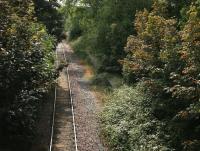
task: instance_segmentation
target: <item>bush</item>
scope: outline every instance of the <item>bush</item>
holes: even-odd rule
[[[69,37],[68,40],[70,41],[75,39],[81,36],[82,32],[82,31],[79,25],[75,25],[70,29],[69,33]]]
[[[119,63],[118,64],[118,59],[122,59],[125,54],[123,50],[128,35],[134,33],[134,29],[132,27],[132,21],[134,18],[134,14],[138,8],[138,10],[141,10],[144,8],[148,8],[152,5],[152,0],[130,0],[126,1],[122,0],[102,0],[98,1],[97,0],[93,1],[81,1],[79,6],[74,5],[72,1],[70,5],[69,1],[66,2],[69,7],[65,9],[70,13],[67,13],[66,26],[67,30],[70,31],[70,41],[80,36],[87,38],[87,42],[84,40],[79,41],[83,47],[79,48],[84,51],[89,51],[88,55],[94,56],[98,63],[98,66],[100,66],[99,72],[103,72],[120,73],[121,71],[121,67]]]
[[[153,115],[153,111],[152,106],[153,100],[146,94],[144,92],[143,84],[138,84],[135,88],[126,86],[120,88],[115,90],[114,91],[107,100],[107,103],[101,115],[102,127],[103,133],[107,141],[109,146],[111,147],[113,151],[153,151],[172,151],[173,149],[169,147],[168,139],[168,135],[163,132],[165,124],[157,119]]]
[[[107,88],[110,88],[111,87],[111,83],[109,82],[108,77],[106,73],[101,73],[103,74],[99,74],[95,76],[92,80],[92,84]]]
[[[4,0],[0,2],[0,10],[1,8],[0,17],[0,72],[0,117],[0,132],[4,134],[0,136],[0,140],[7,142],[11,146],[15,144],[26,144],[31,142],[34,135],[35,130],[34,128],[37,117],[37,113],[39,106],[48,90],[54,82],[55,77],[54,66],[54,57],[53,52],[55,41],[53,37],[47,34],[47,31],[44,25],[37,23],[34,17],[34,6],[32,1],[20,1]]]
[[[134,83],[142,81],[145,81],[146,87],[154,98],[154,102],[156,103],[160,100],[155,109],[155,116],[164,121],[165,120],[168,128],[171,129],[170,132],[174,148],[178,150],[198,150],[198,146],[200,143],[199,133],[200,119],[199,105],[200,96],[199,95],[200,65],[199,54],[200,42],[199,38],[200,32],[200,8],[199,1],[195,1],[186,7],[184,21],[180,28],[178,23],[178,19],[173,18],[168,18],[168,2],[170,1],[162,1],[156,0],[152,11],[150,12],[146,10],[137,13],[135,23],[135,28],[137,32],[137,36],[129,36],[126,47],[127,57],[122,61],[123,65],[124,74],[126,81]]]

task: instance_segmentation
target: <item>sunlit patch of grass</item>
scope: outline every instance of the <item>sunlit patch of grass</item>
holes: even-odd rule
[[[94,72],[91,66],[87,65],[85,67],[84,75],[84,79],[89,80],[91,80],[94,76]]]

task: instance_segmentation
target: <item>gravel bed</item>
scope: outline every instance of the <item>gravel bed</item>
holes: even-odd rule
[[[98,108],[100,107],[92,91],[90,91],[89,86],[89,81],[85,79],[84,78],[84,65],[79,64],[80,61],[78,59],[74,54],[73,52],[67,44],[63,44],[64,47],[66,47],[66,56],[70,62],[69,69],[71,85],[75,111],[75,119],[77,131],[77,135],[78,149],[80,151],[106,151],[108,150],[104,147],[100,138],[100,133],[99,122],[97,116],[99,110]]]

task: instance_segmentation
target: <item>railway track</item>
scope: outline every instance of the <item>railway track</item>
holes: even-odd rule
[[[52,121],[51,134],[51,138],[49,147],[49,151],[78,151],[77,143],[77,139],[76,128],[74,110],[72,94],[71,85],[68,67],[65,67],[60,73],[58,80],[58,84],[55,89],[55,96],[53,114]],[[57,47],[56,54],[56,61],[57,67],[64,62],[65,64],[68,60],[66,56],[66,52],[65,47],[61,45]]]

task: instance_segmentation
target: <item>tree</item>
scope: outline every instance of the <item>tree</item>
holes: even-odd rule
[[[57,0],[48,1],[44,0],[33,0],[35,5],[35,11],[37,19],[45,25],[49,33],[55,36],[57,37],[55,38],[59,38],[59,37],[63,31],[63,21],[64,19],[62,13],[59,11],[60,5],[57,1]]]
[[[2,0],[0,3],[0,58],[0,115],[1,124],[0,122],[0,137],[1,143],[7,143],[12,147],[22,145],[26,151],[27,151],[26,144],[31,143],[35,131],[34,127],[37,117],[37,113],[39,106],[52,83],[55,77],[54,68],[54,60],[53,51],[55,39],[48,35],[44,25],[37,23],[34,14],[34,6],[32,0],[22,1]]]
[[[128,54],[126,58],[122,62],[124,66],[124,74],[127,82],[132,83],[140,82],[142,81],[146,83],[146,87],[154,99],[153,107],[154,111],[154,116],[161,121],[166,121],[168,129],[170,133],[173,147],[178,150],[198,150],[199,144],[199,98],[199,51],[199,29],[200,25],[199,16],[199,5],[198,1],[195,3],[191,3],[185,17],[188,20],[183,24],[181,29],[177,22],[179,22],[175,19],[167,18],[169,17],[167,9],[168,3],[160,3],[156,1],[154,8],[151,12],[145,11],[137,13],[137,17],[135,23],[135,28],[137,31],[137,36],[130,36],[128,39],[127,45],[125,49]]]
[[[77,5],[76,1],[70,1],[71,6],[70,16],[67,20],[68,24],[68,31],[79,31],[81,30],[73,40],[78,37],[84,37],[80,41],[79,45],[81,45],[81,49],[85,49],[86,53],[87,53],[91,56],[95,57],[100,63],[96,68],[98,72],[108,71],[120,73],[121,69],[117,59],[122,59],[124,56],[123,48],[126,42],[127,36],[135,32],[132,26],[132,22],[134,19],[134,15],[137,9],[141,10],[146,7],[149,8],[151,5],[151,0],[145,1],[147,0],[138,0],[126,1],[118,0],[120,1],[112,0],[103,0],[99,1],[95,0],[82,0]],[[73,34],[75,32],[69,32]],[[69,0],[68,5],[69,7]]]

